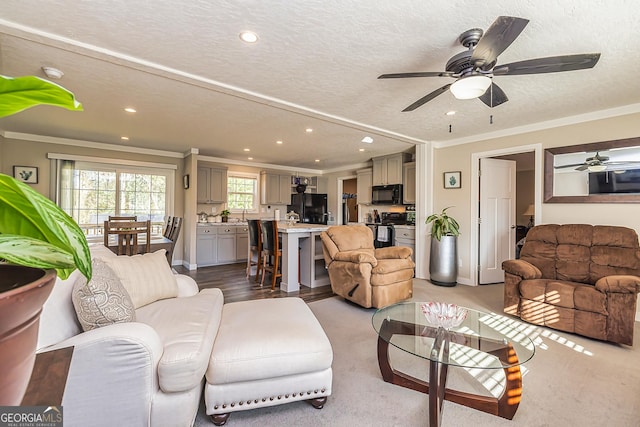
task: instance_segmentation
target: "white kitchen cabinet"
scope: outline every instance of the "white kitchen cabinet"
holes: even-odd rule
[[[367,205],[371,204],[372,188],[372,170],[370,167],[369,169],[357,170],[357,203]]]
[[[416,162],[408,162],[403,165],[403,200],[404,204],[415,204],[416,194]]]
[[[387,156],[372,158],[373,172],[372,185],[381,185],[402,184],[403,176],[403,164],[410,159],[410,154],[406,153],[399,153]]]
[[[217,263],[217,228],[214,226],[197,226],[196,232],[197,236],[196,241],[196,262],[199,267],[214,265]]]
[[[291,175],[282,175],[265,172],[261,172],[261,204],[266,205],[287,205],[291,203]]]
[[[227,200],[227,170],[223,168],[215,168],[199,166],[197,172],[197,203],[225,203]]]
[[[236,226],[222,226],[218,228],[217,249],[217,264],[222,264],[231,263],[236,261]]]
[[[248,254],[249,239],[248,232],[248,226],[242,225],[244,226],[236,226],[236,261],[246,261]]]

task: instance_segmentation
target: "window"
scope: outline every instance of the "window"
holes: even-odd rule
[[[169,211],[169,202],[171,198],[174,172],[170,170],[136,167],[121,167],[113,165],[84,162],[61,161],[59,169],[59,181],[58,204],[77,222],[87,235],[101,234],[105,220],[111,215],[122,216],[135,215],[140,220],[151,220],[154,233],[162,231],[165,216]]]
[[[229,172],[227,178],[228,182],[227,193],[227,209],[233,212],[249,211],[258,212],[258,176],[254,174],[235,172]]]

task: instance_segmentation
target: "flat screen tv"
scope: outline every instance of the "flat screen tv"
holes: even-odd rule
[[[593,194],[640,193],[640,169],[629,169],[631,170],[626,170],[621,173],[617,173],[613,171],[593,172],[589,173],[589,194]]]

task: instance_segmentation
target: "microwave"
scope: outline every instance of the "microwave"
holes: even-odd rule
[[[371,202],[372,204],[391,205],[399,205],[403,204],[403,188],[402,184],[393,184],[395,185],[390,185],[372,186],[372,197]]]

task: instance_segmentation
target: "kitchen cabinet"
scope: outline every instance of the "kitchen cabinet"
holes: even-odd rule
[[[261,172],[261,204],[266,205],[287,205],[291,203],[291,175],[282,175],[265,172]]]
[[[416,162],[408,162],[403,165],[403,200],[404,204],[415,204],[416,194]]]
[[[236,226],[224,226],[218,228],[217,251],[217,264],[222,264],[234,262],[236,261]]]
[[[410,154],[406,153],[399,153],[387,156],[372,158],[373,170],[372,185],[379,185],[402,184],[403,174],[403,164],[410,159]]]
[[[328,192],[328,179],[318,176],[307,177],[303,176],[291,176],[291,193],[293,194],[297,193],[296,187],[299,183],[307,185],[305,192],[313,194],[324,194]]]
[[[394,225],[394,245],[408,247],[412,249],[412,260],[415,260],[415,226],[401,225]]]
[[[371,204],[372,188],[372,168],[360,170],[357,171],[357,203],[367,205]]]
[[[248,226],[236,226],[236,261],[246,261],[248,254],[249,239],[248,230]]]
[[[197,203],[225,203],[227,200],[227,170],[223,168],[215,168],[199,166],[197,170]]]
[[[199,267],[214,265],[217,263],[217,227],[213,226],[197,226],[196,233],[196,262]]]

